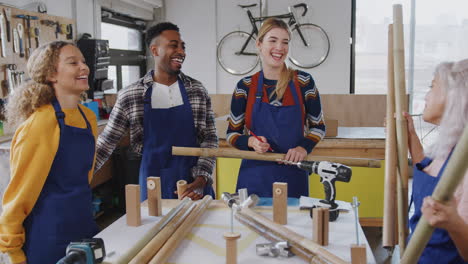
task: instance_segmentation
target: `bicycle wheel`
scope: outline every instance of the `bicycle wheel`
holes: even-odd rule
[[[217,58],[219,63],[224,70],[234,75],[243,75],[248,73],[254,69],[258,63],[259,59],[255,45],[255,39],[251,38],[248,43],[242,54],[240,53],[242,48],[245,44],[250,35],[249,33],[240,31],[234,31],[224,36],[218,44],[217,51]]]
[[[289,60],[294,64],[303,68],[312,68],[319,65],[325,61],[329,53],[330,45],[329,39],[326,33],[320,26],[313,24],[302,24],[297,28],[293,28],[292,35],[289,54],[290,54]],[[305,39],[301,38],[301,34]],[[306,41],[307,45],[303,42]]]

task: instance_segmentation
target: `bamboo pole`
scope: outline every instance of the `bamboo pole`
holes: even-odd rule
[[[385,169],[384,201],[384,210],[383,229],[382,246],[392,248],[396,245],[395,236],[395,209],[396,205],[395,202],[396,180],[396,161],[397,157],[396,152],[396,135],[395,120],[394,116],[395,112],[395,101],[394,78],[393,47],[393,31],[391,23],[388,28],[388,89],[386,101],[387,104],[386,109],[386,124]]]
[[[166,242],[156,255],[152,258],[149,264],[163,264],[169,258],[180,243],[191,229],[197,222],[200,217],[208,207],[212,200],[212,196],[206,195],[202,200],[198,202],[196,208],[187,216],[185,220]]]
[[[160,249],[168,239],[180,225],[184,220],[187,215],[194,209],[195,205],[191,200],[189,203],[185,204],[181,210],[165,227],[146,244],[143,248],[128,264],[135,264],[148,263],[154,255],[155,256]]]
[[[385,148],[385,143],[380,139],[348,139],[328,138],[320,141],[316,146],[316,148],[323,149],[381,149]],[[220,140],[219,144],[219,148],[234,148],[230,145],[224,140]]]
[[[275,153],[264,153],[260,154],[253,151],[245,151],[239,150],[232,148],[198,148],[178,147],[172,146],[172,154],[182,156],[192,156],[215,157],[237,158],[255,160],[272,161],[277,162],[278,159],[284,159],[285,154]],[[364,167],[376,168],[380,168],[380,160],[369,159],[355,158],[333,157],[318,157],[320,156],[313,157],[307,156],[305,160],[310,161],[328,161],[332,162],[339,163],[349,166]]]
[[[463,179],[468,169],[468,164],[465,159],[468,155],[468,126],[465,126],[463,133],[455,148],[449,161],[432,195],[434,199],[441,202],[445,202],[453,199],[453,194],[457,187]],[[424,217],[421,217],[418,223],[410,241],[408,247],[401,260],[401,264],[407,264],[416,263],[423,251],[427,243],[430,239],[434,230],[434,227],[430,226]]]
[[[158,221],[156,225],[152,228],[139,240],[128,250],[121,257],[115,261],[115,264],[128,264],[134,256],[136,256],[141,249],[156,235],[171,221],[186,204],[190,202],[190,198],[188,197],[184,199],[175,207],[168,213]]]
[[[265,230],[269,231],[269,233],[273,233],[285,240],[291,243],[291,247],[293,251],[299,249],[299,251],[306,250],[304,251],[309,252],[313,255],[312,259],[307,259],[307,261],[312,261],[313,258],[317,263],[324,262],[328,262],[336,264],[343,264],[347,263],[346,261],[328,251],[316,243],[300,235],[281,225],[276,223],[269,219],[259,214],[247,207],[243,207],[241,210],[236,213],[236,218],[239,219],[239,217],[244,217],[259,226],[263,229],[262,231],[258,230],[253,230],[257,232],[261,232]]]
[[[396,113],[396,125],[398,152],[398,166],[399,178],[397,179],[398,185],[397,193],[398,199],[398,218],[399,240],[400,252],[403,253],[406,246],[406,241],[408,234],[408,164],[408,145],[407,122],[402,113],[407,111],[407,107],[405,80],[404,44],[403,34],[402,9],[401,4],[393,5],[393,44],[394,66],[395,85]]]

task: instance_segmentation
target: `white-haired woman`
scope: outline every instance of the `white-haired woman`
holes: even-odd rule
[[[426,104],[423,114],[424,121],[438,125],[440,133],[439,138],[429,150],[425,152],[415,132],[413,121],[409,115],[405,113],[408,123],[410,153],[415,163],[412,197],[416,211],[410,220],[410,226],[413,231],[422,215],[432,227],[436,228],[418,263],[468,263],[468,171],[465,175],[464,179],[456,191],[452,200],[447,203],[438,202],[430,197],[442,174],[454,148],[468,122],[468,59],[457,62],[448,62],[439,64],[436,68],[431,88],[425,98]]]

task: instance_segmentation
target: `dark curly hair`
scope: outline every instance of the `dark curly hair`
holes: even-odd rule
[[[149,47],[153,39],[157,37],[164,31],[169,30],[173,30],[179,32],[179,30],[178,26],[172,23],[168,22],[161,22],[154,26],[153,26],[147,30],[146,37],[146,43],[148,47]]]

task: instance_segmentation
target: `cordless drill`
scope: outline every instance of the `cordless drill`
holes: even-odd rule
[[[100,238],[94,238],[90,239],[84,239],[78,242],[71,242],[67,247],[66,252],[66,256],[59,260],[56,264],[95,264],[100,263],[104,260],[106,253],[105,254],[104,241]]]
[[[339,206],[335,203],[336,193],[335,182],[338,181],[345,182],[349,182],[351,178],[352,172],[351,168],[342,164],[329,162],[325,161],[310,161],[292,162],[283,160],[284,163],[292,165],[295,165],[299,168],[309,172],[310,173],[315,173],[319,175],[321,183],[324,185],[325,196],[325,200],[320,200],[320,202],[330,205],[331,212]],[[330,220],[333,221],[338,217],[338,210],[334,210],[336,211],[336,215],[330,214]]]

